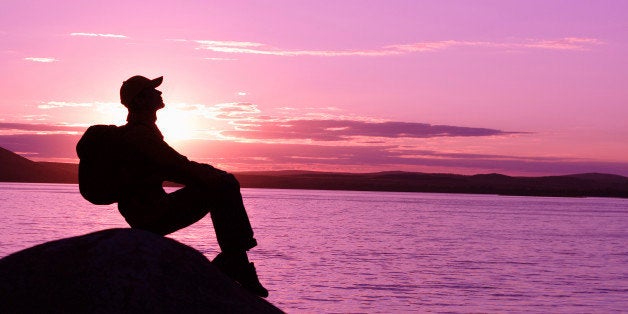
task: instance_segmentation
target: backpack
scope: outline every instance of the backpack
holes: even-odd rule
[[[76,149],[79,160],[79,170],[78,175],[80,192],[83,197],[90,202],[97,205],[107,205],[118,201],[120,197],[120,183],[123,153],[122,150],[122,135],[124,127],[120,127],[113,125],[92,125],[85,132],[77,144]]]

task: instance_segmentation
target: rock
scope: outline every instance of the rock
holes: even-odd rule
[[[89,234],[45,243],[13,254],[0,259],[0,313],[49,313],[53,312],[76,313],[283,313],[279,309],[262,299],[249,293],[220,272],[206,257],[196,250],[173,240],[144,231],[132,229],[110,229]]]

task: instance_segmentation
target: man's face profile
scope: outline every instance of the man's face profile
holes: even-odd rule
[[[143,108],[147,109],[158,110],[165,107],[162,96],[162,92],[154,88],[145,88],[138,96],[138,100]]]

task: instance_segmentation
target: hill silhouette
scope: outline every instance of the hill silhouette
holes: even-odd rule
[[[78,170],[76,165],[44,162],[35,162],[21,156],[10,151],[0,147],[0,181],[9,182],[24,182],[47,183],[76,183]]]
[[[345,173],[302,171],[266,171],[262,172],[241,172],[235,174],[244,188],[312,189],[321,190],[347,190],[413,192],[487,194],[534,196],[601,197],[615,197],[628,198],[628,177],[610,174],[590,173],[556,176],[532,177],[513,177],[495,173],[489,174],[466,175],[404,172],[398,171],[371,173]],[[63,183],[78,183],[78,169],[77,164],[44,162],[35,162],[0,147],[0,181],[12,182]]]
[[[513,177],[500,174],[492,174],[464,175],[402,172],[354,173],[293,172],[250,172],[236,174],[243,187],[312,189],[325,190],[355,190],[378,191],[416,192],[515,195],[524,196],[556,196],[579,197],[628,197],[628,178],[623,176],[594,173],[559,176],[531,177]]]

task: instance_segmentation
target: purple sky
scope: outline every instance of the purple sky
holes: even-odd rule
[[[395,170],[468,173],[498,172],[519,175],[563,174],[581,172],[605,172],[628,175],[628,62],[628,2],[622,1],[194,1],[3,1],[0,5],[0,95],[0,146],[36,160],[75,161],[74,144],[87,125],[99,123],[124,124],[125,110],[119,103],[118,92],[121,82],[134,74],[166,77],[161,87],[167,107],[159,113],[159,125],[170,144],[192,159],[212,163],[229,170],[301,169],[343,171],[376,171]]]

